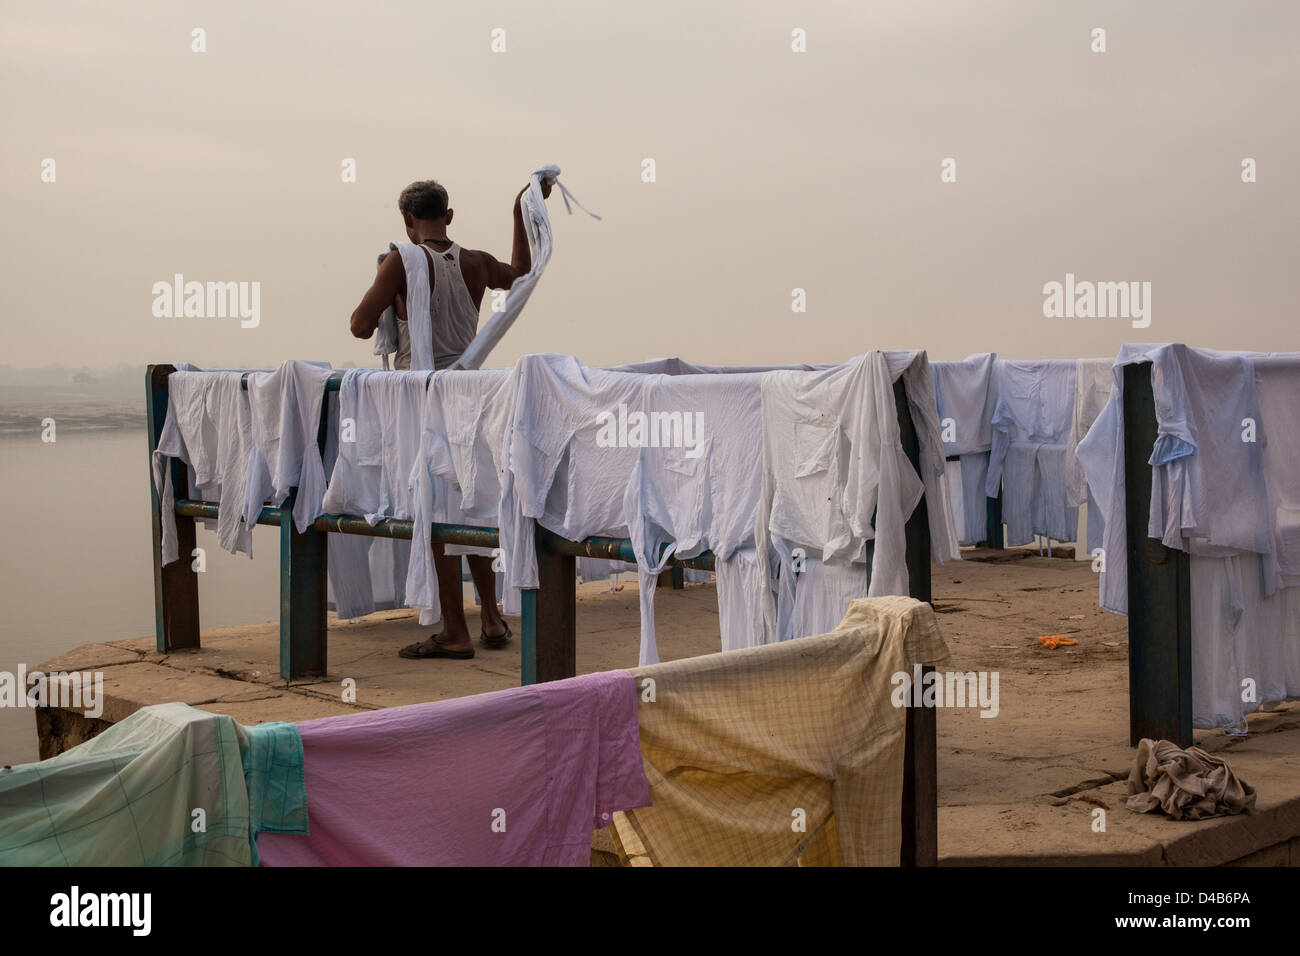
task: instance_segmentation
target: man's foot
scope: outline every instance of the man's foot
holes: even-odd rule
[[[490,649],[501,649],[508,645],[512,639],[513,635],[508,622],[502,620],[493,630],[501,629],[499,634],[488,634],[487,625],[484,625],[480,642],[483,647]]]
[[[458,660],[472,659],[475,655],[474,649],[470,646],[462,647],[448,646],[441,643],[437,639],[439,635],[433,635],[424,641],[415,643],[402,648],[398,652],[400,657],[410,659],[419,659],[438,658]]]

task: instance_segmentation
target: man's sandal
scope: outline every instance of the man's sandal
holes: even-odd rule
[[[483,647],[490,649],[501,649],[507,646],[511,642],[513,635],[508,622],[503,620],[506,629],[502,635],[494,636],[488,636],[485,629],[483,630],[480,642]]]
[[[433,635],[424,641],[411,644],[400,649],[398,653],[400,657],[408,659],[426,659],[437,658],[457,660],[473,659],[475,652],[472,648],[467,650],[451,650],[438,643],[436,639],[437,635]]]

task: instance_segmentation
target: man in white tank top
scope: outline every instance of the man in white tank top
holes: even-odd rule
[[[356,338],[369,339],[374,333],[385,310],[393,306],[397,319],[396,369],[444,369],[454,362],[475,337],[482,298],[488,288],[508,289],[515,279],[530,272],[532,261],[520,205],[521,190],[513,205],[514,229],[511,263],[505,265],[485,251],[465,249],[449,238],[446,231],[454,216],[445,187],[432,180],[412,183],[399,195],[398,205],[411,245],[392,246],[401,255],[388,254],[351,318],[350,327]],[[444,628],[442,633],[400,650],[403,657],[469,659],[475,655],[463,609],[459,556],[446,554],[441,543],[433,546]],[[504,647],[513,637],[497,606],[491,557],[466,555],[481,600],[482,644],[490,648]],[[550,184],[542,183],[543,197],[549,197]],[[414,314],[408,315],[408,301]]]

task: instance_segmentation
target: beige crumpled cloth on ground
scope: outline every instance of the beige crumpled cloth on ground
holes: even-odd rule
[[[1128,780],[1129,796],[1126,807],[1136,812],[1148,812],[1158,809],[1174,819],[1196,820],[1215,816],[1240,814],[1254,810],[1256,795],[1255,789],[1237,777],[1225,761],[1197,747],[1182,749],[1170,741],[1145,738],[1139,742],[1135,763]]]

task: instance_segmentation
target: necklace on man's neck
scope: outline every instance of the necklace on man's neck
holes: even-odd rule
[[[444,243],[451,244],[455,241],[445,237],[441,237],[437,238],[429,238],[421,241],[423,243]]]

